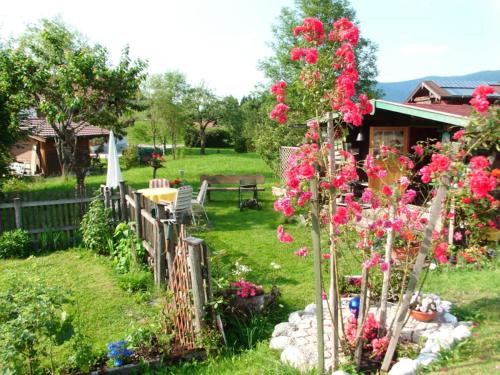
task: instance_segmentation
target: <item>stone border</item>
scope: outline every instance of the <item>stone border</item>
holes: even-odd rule
[[[427,339],[424,346],[416,359],[402,358],[392,366],[389,375],[414,375],[420,367],[427,366],[438,359],[438,351],[450,349],[455,342],[462,340],[471,336],[470,328],[473,322],[458,322],[457,318],[449,312],[452,306],[451,302],[442,301],[442,305],[445,311],[431,323],[419,322],[410,317],[401,335],[402,339],[417,343],[423,338]],[[317,366],[317,351],[316,308],[315,304],[309,304],[305,309],[291,313],[287,322],[280,323],[275,326],[269,346],[273,349],[282,350],[280,360],[302,371],[308,371]],[[332,336],[332,324],[326,300],[323,305],[325,320],[324,319],[325,331],[324,337],[325,343],[325,366],[327,371],[331,371],[332,365],[331,352],[327,349],[331,346]],[[344,319],[349,315],[348,303],[350,298],[342,298],[342,307]],[[391,321],[395,311],[395,305],[388,304],[388,321]],[[377,309],[372,307],[370,311],[377,315]],[[341,357],[340,362],[346,359]]]

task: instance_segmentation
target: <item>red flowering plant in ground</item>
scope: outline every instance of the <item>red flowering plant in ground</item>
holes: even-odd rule
[[[415,161],[408,155],[401,155],[398,149],[382,145],[376,156],[370,155],[360,164],[349,151],[336,151],[337,141],[345,135],[349,126],[361,126],[363,115],[370,113],[372,106],[365,94],[357,95],[355,89],[358,78],[354,51],[359,39],[359,30],[345,17],[333,23],[329,33],[318,19],[308,18],[293,31],[300,44],[291,50],[290,59],[303,66],[298,80],[308,91],[307,103],[313,104],[317,116],[308,122],[303,144],[289,160],[286,176],[286,194],[275,202],[274,209],[288,217],[303,213],[312,224],[313,248],[310,252],[302,243],[294,253],[300,258],[312,253],[321,261],[321,230],[326,231],[330,254],[330,290],[329,301],[332,310],[341,314],[338,286],[339,272],[337,262],[342,244],[344,256],[349,250],[353,258],[360,261],[363,272],[361,290],[366,290],[370,273],[375,271],[389,274],[392,264],[391,251],[396,237],[408,243],[413,241],[428,223],[423,211],[410,206],[418,193],[409,187],[415,178],[430,186],[431,199],[443,184],[450,188],[451,197],[460,180],[467,178],[467,186],[475,198],[486,198],[496,185],[479,159],[468,168],[465,163],[470,155],[471,149],[489,142],[480,131],[495,129],[498,134],[498,117],[476,116],[467,129],[456,133],[451,144],[438,143],[430,147],[415,144],[413,157],[421,158],[426,154],[430,156],[430,162],[417,170]],[[369,346],[380,357],[389,343],[384,332],[386,326],[385,317],[378,322],[375,337],[364,335],[366,329],[372,332],[373,321],[361,313],[356,327],[357,335],[353,346],[360,348]],[[268,116],[281,124],[286,124],[291,108],[285,104],[287,83],[281,81],[270,88],[278,102]],[[443,264],[448,261],[449,250],[444,225],[437,227],[432,237],[434,252],[430,255]],[[378,189],[366,188],[359,199],[349,192],[351,185],[357,181],[359,168],[363,168],[370,179],[377,181]],[[490,90],[484,89],[476,92],[474,104],[481,114],[487,110],[484,97]],[[293,243],[293,237],[281,224],[277,230],[277,239],[284,244]],[[387,292],[389,277],[384,277],[380,310],[384,310],[384,296]],[[323,137],[320,120],[328,118],[328,138]],[[315,262],[316,279],[321,282],[321,265]],[[316,282],[317,303],[321,303],[323,292]],[[362,209],[367,206],[371,208],[372,217],[366,218]],[[395,161],[398,171],[394,171]],[[390,177],[388,170],[392,164]],[[345,249],[353,241],[353,246]]]

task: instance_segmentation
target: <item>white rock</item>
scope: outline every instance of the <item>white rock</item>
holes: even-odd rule
[[[458,325],[452,332],[454,339],[458,340],[462,340],[471,336],[471,332],[468,326],[462,325]]]
[[[294,346],[287,346],[281,354],[280,358],[282,362],[286,363],[302,371],[307,371],[312,367],[307,364],[307,357],[298,347]]]
[[[414,360],[418,363],[419,368],[421,366],[427,366],[433,362],[437,360],[438,356],[436,353],[420,353],[418,357]]]
[[[292,324],[296,324],[300,322],[301,320],[301,315],[302,311],[298,311],[290,314],[289,317],[288,322]]]
[[[338,370],[334,372],[333,371],[332,375],[350,375],[350,374],[342,370]]]
[[[285,322],[284,322],[276,325],[273,331],[272,336],[272,337],[285,336],[289,334],[291,330],[290,327],[289,323]]]
[[[441,348],[438,342],[431,338],[429,338],[426,342],[424,346],[421,350],[421,353],[438,353]]]
[[[389,372],[389,375],[413,375],[417,373],[418,365],[416,361],[409,358],[402,358],[393,366]]]
[[[474,323],[471,321],[461,321],[457,324],[460,326],[472,327]]]
[[[443,314],[441,318],[442,321],[449,324],[455,325],[458,323],[458,319],[453,315],[447,312]]]
[[[283,350],[284,349],[288,346],[290,342],[290,338],[286,336],[278,336],[272,338],[269,345],[271,349]]]
[[[448,312],[450,311],[453,304],[452,302],[443,300],[441,302],[441,307],[442,307],[444,311]]]
[[[313,302],[312,304],[307,305],[304,310],[305,315],[306,314],[309,314],[314,315],[316,312],[316,306]]]

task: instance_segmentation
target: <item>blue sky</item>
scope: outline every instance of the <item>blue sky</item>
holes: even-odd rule
[[[203,80],[220,95],[233,95],[240,97],[250,92],[256,83],[263,80],[263,74],[257,70],[257,61],[271,52],[266,44],[272,40],[271,27],[283,6],[294,5],[292,0],[147,0],[137,1],[95,0],[79,1],[57,0],[17,0],[3,3],[0,9],[0,35],[4,38],[17,35],[28,25],[42,18],[58,16],[92,40],[107,47],[115,60],[124,44],[130,45],[132,55],[148,60],[150,72],[158,73],[168,70],[178,70],[186,74],[190,82],[194,84]],[[500,17],[500,0],[377,0],[350,0],[357,12],[362,34],[378,44],[379,80],[384,82],[412,79],[427,75],[458,75],[483,70],[500,70],[500,46],[498,34],[498,21]]]

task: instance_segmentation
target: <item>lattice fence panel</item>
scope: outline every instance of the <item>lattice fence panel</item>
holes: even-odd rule
[[[173,325],[175,330],[174,349],[187,350],[195,348],[195,335],[193,302],[190,293],[191,285],[191,281],[188,264],[188,247],[185,241],[186,235],[183,224],[180,228],[173,264],[172,276],[169,282],[169,288],[173,293],[172,300],[168,303],[166,308],[169,309],[169,313],[173,316]]]
[[[299,147],[296,147],[282,146],[279,151],[280,159],[279,171],[280,179],[283,181],[287,180],[286,179],[286,174],[288,166],[288,162],[290,158],[291,155],[299,150]]]

